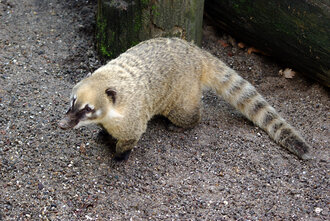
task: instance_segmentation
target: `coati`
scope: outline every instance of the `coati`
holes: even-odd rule
[[[157,38],[142,42],[126,51],[117,58],[96,70],[93,74],[82,80],[73,87],[71,98],[71,105],[65,117],[58,123],[61,129],[76,128],[93,123],[103,126],[113,137],[117,139],[115,159],[120,160],[127,159],[132,148],[136,145],[142,134],[146,131],[147,123],[154,115],[162,115],[168,118],[175,126],[183,128],[192,128],[200,121],[202,106],[201,100],[203,89],[208,88],[212,89],[227,101],[255,124],[266,131],[275,141],[302,159],[310,159],[309,146],[293,127],[288,124],[265,100],[250,83],[242,78],[234,71],[214,56],[191,43],[177,38]]]

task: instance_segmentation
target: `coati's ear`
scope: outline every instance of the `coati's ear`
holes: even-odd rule
[[[111,98],[113,103],[115,103],[116,99],[116,91],[111,88],[109,88],[105,90],[105,92],[107,95],[107,96]]]

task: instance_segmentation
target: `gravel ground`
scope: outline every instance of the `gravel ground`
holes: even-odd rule
[[[210,27],[205,27],[203,47],[215,54],[252,83],[282,115],[286,119],[297,128],[312,146],[317,159],[305,162],[298,159],[276,144],[261,130],[248,121],[221,99],[217,98],[212,92],[205,93],[203,120],[196,128],[180,133],[166,131],[166,119],[160,118],[151,121],[147,130],[126,163],[117,163],[112,160],[113,148],[108,136],[97,127],[91,127],[68,131],[61,131],[56,124],[66,111],[72,86],[89,72],[93,71],[103,63],[96,54],[94,44],[94,17],[96,1],[54,0],[0,0],[0,173],[0,220],[213,220],[329,220],[329,90],[312,81],[298,75],[291,79],[286,79],[278,75],[278,71],[283,67],[266,57],[247,53],[247,49],[240,49],[227,43],[231,42],[229,38],[216,36]]]

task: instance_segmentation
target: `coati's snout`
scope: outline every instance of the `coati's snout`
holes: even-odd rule
[[[81,107],[81,106],[75,103],[76,99],[74,99],[70,108],[67,112],[64,118],[62,119],[58,122],[58,126],[62,129],[70,129],[75,127],[79,128],[80,123],[88,124],[92,120],[95,118],[94,114],[95,112],[94,107],[87,104]]]
[[[65,117],[58,122],[58,126],[62,129],[64,130],[73,128],[74,127],[79,123],[79,119],[78,119],[75,117],[71,115],[66,115]]]

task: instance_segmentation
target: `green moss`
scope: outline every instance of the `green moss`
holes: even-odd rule
[[[160,16],[160,14],[157,6],[155,2],[151,7],[151,11],[153,16]]]
[[[140,41],[132,41],[130,48],[131,47],[132,47],[140,43],[138,42]]]
[[[134,19],[134,26],[133,28],[135,33],[139,33],[140,29],[141,31],[142,26],[141,15],[136,15]]]
[[[97,19],[97,25],[96,23],[97,28],[96,32],[97,48],[100,54],[105,57],[109,57],[109,58],[113,56],[113,54],[109,49],[112,41],[113,42],[114,40],[114,33],[112,32],[110,36],[111,36],[110,39],[107,40],[107,31],[106,29],[107,25],[106,20],[101,16],[103,15],[98,14]]]
[[[113,56],[112,53],[107,50],[106,46],[102,45],[100,47],[100,52],[102,56],[111,57]]]
[[[96,36],[99,41],[103,41],[105,38],[105,33],[106,23],[105,19],[103,19],[101,15],[98,15],[97,20],[97,32]]]

